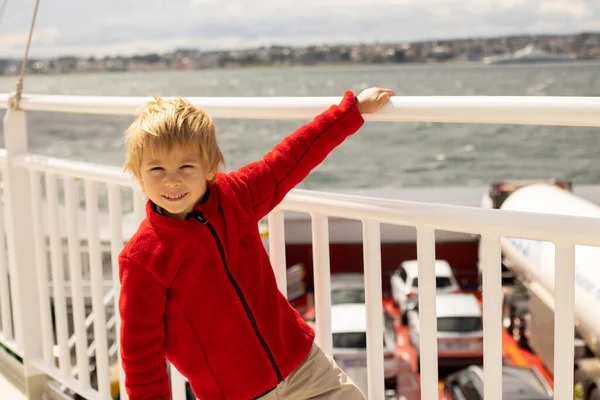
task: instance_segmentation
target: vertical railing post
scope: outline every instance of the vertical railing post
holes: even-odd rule
[[[575,245],[571,243],[555,243],[555,281],[554,294],[555,304],[554,327],[554,399],[565,399],[572,398],[574,378],[574,329],[575,279]]]
[[[30,191],[30,174],[27,170],[14,166],[12,162],[13,158],[28,151],[28,138],[25,112],[21,110],[9,109],[6,113],[3,121],[4,141],[7,154],[7,162],[6,173],[4,177],[4,200],[7,208],[6,217],[6,227],[10,280],[12,292],[16,339],[18,345],[22,350],[25,373],[25,381],[27,398],[34,399],[41,398],[46,385],[46,376],[34,366],[33,360],[43,360],[43,350],[41,336],[42,325],[39,316],[39,294],[37,285],[35,252],[31,251],[31,241],[33,237],[33,228]]]
[[[385,395],[384,379],[383,332],[382,286],[381,271],[381,241],[380,224],[375,221],[364,220],[363,225],[363,248],[364,270],[367,330],[367,367],[368,399],[384,399]]]
[[[121,322],[119,310],[120,280],[119,282],[119,265],[118,258],[123,246],[124,241],[123,236],[122,209],[120,187],[108,184],[108,207],[109,213],[111,238],[110,243],[111,253],[112,275],[115,293],[114,298],[114,315],[116,320],[115,331],[118,344],[120,342],[120,330]],[[125,386],[125,374],[122,366],[120,348],[118,354],[119,390],[121,400],[128,400],[128,397]]]
[[[285,251],[285,240],[284,217],[284,212],[281,210],[275,210],[268,214],[269,244],[270,259],[275,273],[276,279],[279,289],[283,295],[287,297],[287,271]]]
[[[481,239],[481,258],[483,285],[482,291],[483,303],[484,357],[484,398],[491,400],[502,399],[503,388],[502,377],[502,290],[500,238],[493,235],[483,235]]]
[[[314,279],[315,307],[316,329],[316,342],[328,356],[333,357],[333,343],[331,329],[331,278],[330,274],[329,231],[328,220],[326,216],[318,214],[311,214],[312,222],[313,273]]]
[[[437,333],[436,290],[435,263],[436,254],[435,239],[435,230],[429,226],[418,226],[417,231],[418,284],[419,282],[418,296],[420,336],[420,352],[417,356],[421,367],[421,399],[434,399],[438,397],[438,356]]]

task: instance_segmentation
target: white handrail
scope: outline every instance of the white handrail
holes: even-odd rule
[[[316,213],[348,219],[367,219],[389,224],[413,226],[426,225],[435,227],[435,229],[474,234],[489,234],[497,236],[512,237],[553,242],[565,240],[565,232],[568,232],[568,239],[581,245],[600,246],[600,235],[598,235],[598,219],[590,217],[540,214],[512,211],[480,209],[472,207],[402,201],[395,201],[395,206],[386,205],[354,204],[346,201],[312,197],[290,193],[283,201],[280,207],[287,210],[311,213]]]
[[[11,161],[13,165],[30,170],[35,170],[42,171],[46,173],[54,173],[75,178],[79,178],[83,177],[98,182],[129,187],[134,183],[132,177],[124,173],[120,168],[105,165],[55,158],[28,153],[14,157]]]
[[[555,125],[562,126],[600,126],[600,97],[528,96],[395,96],[385,107],[375,114],[366,115],[364,119],[373,121],[505,124]],[[192,103],[203,108],[214,118],[254,119],[269,120],[299,120],[310,119],[330,106],[339,102],[342,97],[189,97]],[[147,97],[82,96],[47,95],[28,94],[22,97],[21,106],[24,111],[41,111],[131,116],[141,104],[151,99]],[[0,94],[0,108],[8,108],[8,94]]]

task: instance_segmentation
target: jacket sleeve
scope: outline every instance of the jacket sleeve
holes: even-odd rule
[[[249,195],[255,217],[258,221],[267,214],[282,201],[286,194],[299,183],[316,167],[339,145],[349,136],[357,131],[364,123],[363,117],[358,109],[355,96],[351,91],[346,91],[340,104],[332,106],[327,110],[285,138],[260,160],[247,165],[231,175],[240,183],[249,190]]]
[[[161,400],[170,400],[170,387],[163,345],[165,336],[164,318],[166,303],[166,287],[159,282],[151,273],[126,257],[120,256],[119,261],[119,274],[121,285],[119,301],[119,308],[121,320],[120,337],[121,355],[125,376],[125,384],[130,400],[146,399]]]

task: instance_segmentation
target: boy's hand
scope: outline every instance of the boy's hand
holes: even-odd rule
[[[357,97],[358,102],[357,105],[361,114],[365,114],[377,112],[388,101],[391,96],[394,96],[394,91],[390,89],[379,88],[373,87],[375,88],[371,88],[363,90]]]

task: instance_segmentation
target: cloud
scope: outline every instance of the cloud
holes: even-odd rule
[[[196,47],[207,49],[279,44],[301,45],[311,43],[392,41],[397,42],[425,39],[529,33],[558,33],[600,30],[600,2],[588,0],[304,0],[252,0],[106,0],[95,2],[72,0],[41,2],[31,56],[53,56],[61,54],[93,55],[142,53],[154,51],[165,51],[178,47]],[[22,55],[34,6],[26,7],[13,1],[8,4],[3,22],[0,26],[0,57]]]
[[[46,28],[41,28],[35,31],[31,40],[41,46],[52,46],[59,42],[60,38],[60,33],[58,29],[54,27],[50,27]],[[2,36],[1,42],[1,46],[19,51],[21,48],[23,52],[28,39],[29,32],[23,32],[21,33],[7,34]]]

